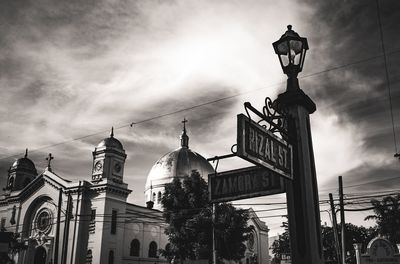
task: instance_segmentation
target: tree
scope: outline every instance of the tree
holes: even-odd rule
[[[362,243],[363,247],[364,251],[365,250],[368,243],[371,240],[376,236],[376,231],[373,227],[367,228],[363,226],[357,226],[353,224],[349,223],[346,223],[346,252],[348,252],[348,254],[346,258],[346,263],[351,264],[356,264],[356,259],[355,252],[353,244],[358,243]],[[341,236],[341,228],[339,224],[338,226],[338,232],[340,238]]]
[[[367,216],[364,220],[376,220],[376,228],[379,234],[386,236],[393,244],[400,243],[400,194],[394,196],[388,196],[384,197],[381,201],[375,199],[371,200],[371,204],[372,204],[374,208],[373,210],[375,214]]]
[[[374,228],[366,228],[362,226],[357,226],[346,222],[346,252],[350,252],[345,263],[352,264],[356,264],[355,253],[353,246],[354,243],[359,243],[369,241],[374,238],[376,233]],[[321,231],[322,241],[325,263],[330,264],[334,264],[338,263],[334,240],[334,228],[327,226],[321,226]],[[274,241],[272,248],[273,252],[275,255],[275,259],[280,260],[282,254],[286,254],[290,253],[289,237],[289,233],[287,229],[283,234],[279,236],[278,240]],[[340,237],[340,225],[338,226]]]
[[[167,234],[170,245],[166,250],[160,252],[169,260],[175,257],[176,260],[183,261],[187,259],[212,258],[212,208],[208,201],[208,189],[207,184],[197,171],[192,171],[191,176],[185,176],[182,181],[176,178],[170,183],[165,186],[165,192],[161,200],[164,210],[163,214],[168,224],[165,233]],[[247,211],[238,209],[227,203],[223,203],[216,206],[215,230],[219,257],[229,260],[238,260],[244,257],[245,246],[243,242],[247,240],[250,229],[247,225],[249,217]]]
[[[278,236],[278,240],[275,240],[272,245],[272,251],[274,255],[274,262],[280,263],[281,260],[283,255],[290,255],[290,243],[288,227],[288,222],[286,221],[287,222],[283,222],[281,228],[282,226],[285,230],[283,234]]]

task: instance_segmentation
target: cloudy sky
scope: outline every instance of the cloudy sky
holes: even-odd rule
[[[189,121],[190,147],[206,157],[228,154],[236,139],[236,115],[243,112],[243,103],[247,100],[260,109],[266,95],[274,98],[285,89],[285,79],[271,44],[283,34],[289,23],[301,35],[308,38],[310,48],[300,80],[300,86],[317,103],[317,112],[312,115],[312,130],[321,200],[326,199],[329,191],[337,195],[337,176],[343,175],[346,195],[369,194],[400,189],[400,161],[393,157],[395,150],[376,0],[354,1],[343,0],[331,1],[309,0],[305,1],[231,0],[222,1],[200,0],[133,1],[113,0],[61,1],[39,0],[5,0],[0,2],[0,135],[0,184],[4,186],[8,169],[15,158],[22,156],[26,147],[30,149],[30,157],[41,172],[46,165],[45,157],[50,151],[55,157],[52,168],[58,175],[75,180],[91,179],[92,152],[97,144],[108,135],[111,126],[116,127],[115,135],[123,144],[128,155],[124,179],[133,191],[128,201],[144,205],[143,190],[148,171],[158,158],[179,146],[180,122],[185,116]],[[400,36],[400,2],[396,0],[379,0],[384,44],[386,51],[397,143],[400,149]],[[272,230],[272,235],[278,231],[283,218],[267,216],[285,213],[281,211],[259,212]],[[347,213],[350,220],[358,224],[372,225],[362,220],[369,212]],[[221,170],[248,165],[238,159],[220,162]],[[283,195],[243,201],[251,203],[285,200]],[[152,118],[187,108],[191,109],[155,119]],[[323,212],[322,219],[330,224],[328,215]],[[272,208],[258,205],[257,210]],[[139,124],[130,127],[131,121]]]

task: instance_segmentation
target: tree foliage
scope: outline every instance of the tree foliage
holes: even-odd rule
[[[272,252],[274,256],[273,262],[280,263],[281,259],[282,261],[282,256],[286,255],[290,255],[290,243],[288,227],[288,222],[286,221],[287,222],[283,222],[281,227],[285,228],[283,229],[285,230],[283,234],[278,236],[278,239],[273,242],[272,247]]]
[[[346,252],[349,252],[349,254],[346,258],[346,263],[351,264],[356,264],[355,253],[353,246],[354,243],[364,243],[373,239],[376,235],[375,228],[366,228],[362,226],[357,226],[350,223],[346,223]],[[321,226],[321,232],[325,263],[337,263],[337,252],[335,247],[334,232],[334,228],[327,226]],[[272,246],[272,250],[275,255],[275,259],[279,261],[281,258],[282,254],[290,254],[290,248],[289,233],[287,229],[283,234],[279,236],[278,240],[274,241]],[[339,224],[338,229],[339,238],[341,235],[341,229]]]
[[[400,243],[400,194],[394,196],[388,196],[384,197],[381,201],[375,199],[371,200],[371,204],[372,204],[374,208],[373,210],[375,214],[367,216],[364,220],[371,220],[371,219],[376,221],[376,228],[380,235],[386,236],[393,244]]]
[[[170,183],[165,186],[165,192],[161,201],[164,209],[163,214],[168,225],[165,232],[167,234],[170,245],[167,250],[160,251],[166,258],[170,260],[174,257],[178,260],[183,261],[187,259],[195,259],[212,258],[212,207],[208,202],[208,189],[207,184],[197,171],[192,171],[191,176],[186,176],[180,181],[177,177]],[[244,243],[247,239],[250,228],[246,225],[249,218],[247,211],[238,209],[227,203],[223,203],[216,206],[215,230],[217,241],[218,257],[230,260],[238,260],[244,257],[245,247]]]

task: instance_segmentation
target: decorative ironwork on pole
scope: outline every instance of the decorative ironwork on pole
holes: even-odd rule
[[[258,111],[257,109],[252,106],[250,102],[244,102],[244,106],[246,113],[249,118],[273,133],[279,132],[281,134],[282,138],[286,140],[288,137],[288,131],[287,126],[288,118],[287,111],[283,108],[278,108],[277,101],[272,101],[271,97],[265,97],[265,104],[262,109],[262,112]],[[249,110],[260,118],[262,118],[258,120],[253,120],[249,112]]]

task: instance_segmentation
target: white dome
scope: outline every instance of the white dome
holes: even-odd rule
[[[193,170],[197,170],[204,179],[207,180],[209,174],[214,172],[214,170],[210,163],[201,155],[189,149],[190,148],[181,147],[181,148],[166,154],[157,161],[152,168],[149,173],[146,182],[145,191],[152,187],[157,187],[164,184],[172,181],[176,177],[181,178],[185,176],[189,176]]]
[[[178,149],[168,153],[161,157],[153,166],[148,175],[145,187],[145,198],[146,202],[153,202],[155,210],[156,209],[162,210],[160,199],[164,192],[165,184],[170,183],[175,178],[182,178],[185,176],[190,176],[193,170],[197,171],[203,179],[208,180],[208,174],[214,173],[214,169],[208,161],[201,155],[189,149],[189,138],[186,133],[186,127],[184,126],[181,138],[181,147]]]

